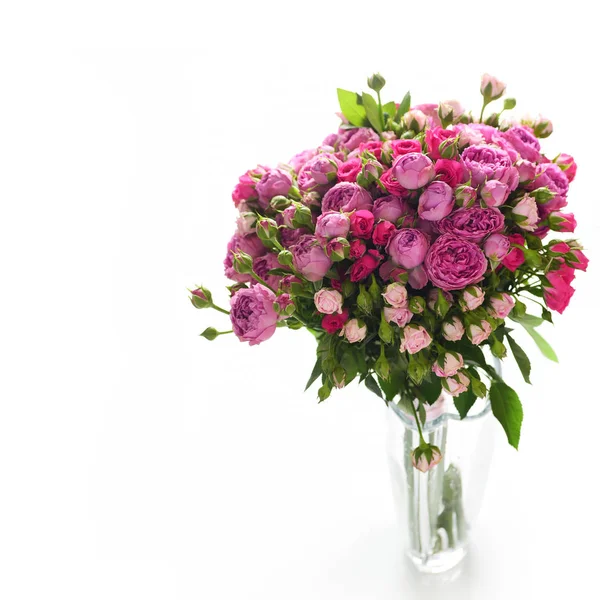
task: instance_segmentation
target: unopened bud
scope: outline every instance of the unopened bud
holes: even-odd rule
[[[212,327],[208,327],[203,333],[199,334],[206,339],[210,341],[212,341],[217,338],[219,334],[215,328]]]
[[[410,311],[414,314],[421,314],[424,310],[426,306],[426,303],[424,298],[420,296],[415,296],[410,299],[409,303],[409,307]]]
[[[367,82],[369,87],[370,88],[378,93],[385,86],[386,80],[381,75],[377,73],[368,78]]]
[[[236,272],[240,274],[247,274],[253,272],[253,260],[251,256],[241,251],[233,253],[233,267]]]
[[[212,294],[205,288],[201,287],[192,291],[191,292],[191,301],[195,308],[201,309],[212,306]]]
[[[442,459],[442,454],[438,447],[430,444],[424,444],[413,450],[411,457],[413,466],[418,470],[425,473],[435,467]]]

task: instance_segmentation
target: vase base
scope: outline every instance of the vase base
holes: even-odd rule
[[[407,552],[408,558],[418,571],[425,574],[432,574],[443,573],[448,571],[459,565],[466,555],[467,551],[466,547],[462,547],[455,549],[442,551],[434,554],[422,555],[415,552]]]

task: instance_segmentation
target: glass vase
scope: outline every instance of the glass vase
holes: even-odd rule
[[[480,508],[486,484],[492,454],[495,429],[489,399],[477,400],[466,418],[461,420],[450,396],[443,394],[433,406],[428,408],[423,433],[425,440],[441,449],[442,458],[439,464],[424,474],[413,467],[410,453],[419,445],[419,433],[413,416],[404,412],[398,405],[391,403],[387,412],[388,426],[387,450],[391,475],[394,502],[407,555],[419,571],[426,573],[439,573],[451,569],[460,563],[466,554],[470,532]]]

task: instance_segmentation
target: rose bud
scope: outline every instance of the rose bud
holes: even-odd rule
[[[503,95],[507,85],[494,77],[486,73],[482,77],[480,89],[481,93],[486,101],[487,102],[498,99]]]
[[[439,377],[451,377],[456,375],[459,370],[463,368],[464,364],[463,358],[461,354],[456,352],[446,352],[435,361],[432,367],[432,371]]]
[[[281,320],[285,319],[292,315],[295,311],[295,305],[291,296],[287,293],[281,293],[277,298],[273,305],[274,308],[279,315]]]
[[[426,186],[435,176],[435,168],[430,158],[421,153],[409,153],[396,158],[392,166],[392,172],[400,185],[407,189],[413,190]]]
[[[200,287],[190,292],[191,294],[190,300],[195,308],[200,309],[210,307],[212,306],[212,295],[210,291],[206,288]]]
[[[507,293],[495,293],[490,299],[490,307],[487,309],[491,316],[497,319],[505,319],[510,313],[515,305],[515,300]]]
[[[492,332],[492,328],[489,322],[484,320],[480,324],[479,326],[474,324],[469,325],[467,329],[467,336],[471,342],[475,345],[480,345],[483,341],[487,340]]]
[[[414,109],[407,112],[403,117],[404,122],[406,127],[411,130],[417,133],[423,130],[427,122],[427,116],[421,111],[417,109]]]
[[[338,365],[332,372],[332,378],[333,382],[337,389],[341,389],[345,386],[346,382],[346,372],[342,367]]]
[[[236,272],[240,274],[248,274],[253,272],[253,258],[249,254],[239,251],[233,254],[233,267]]]
[[[371,249],[362,257],[357,260],[352,266],[350,272],[350,280],[353,282],[357,282],[363,280],[371,274],[379,265],[382,259],[382,255],[375,250]]]
[[[502,265],[513,272],[525,262],[525,255],[523,249],[516,246],[524,246],[525,242],[525,238],[519,234],[513,234],[508,237],[511,244],[511,248],[507,255],[502,260]]]
[[[257,217],[255,213],[251,212],[242,212],[236,220],[237,228],[237,232],[240,236],[244,236],[255,232],[256,224]]]
[[[502,261],[506,256],[510,250],[510,240],[507,236],[497,233],[493,233],[484,241],[483,247],[485,255],[493,261],[498,262]]]
[[[535,198],[526,193],[512,210],[512,214],[519,227],[527,231],[534,231],[539,221],[539,215],[537,205]]]
[[[340,237],[346,238],[350,229],[350,220],[348,216],[342,213],[334,212],[320,215],[317,219],[315,230],[315,235],[322,244],[325,244],[328,239]]]
[[[468,388],[470,384],[470,379],[463,371],[459,371],[456,375],[442,379],[441,382],[443,388],[452,396],[457,396],[465,392]]]
[[[350,243],[344,238],[339,237],[328,241],[325,250],[328,257],[334,262],[339,262],[349,257],[349,253]]]
[[[344,326],[343,330],[343,334],[346,338],[348,342],[352,343],[356,343],[361,341],[366,337],[367,328],[363,321],[353,318],[347,322]]]
[[[406,351],[410,354],[414,354],[430,345],[432,340],[430,335],[424,327],[419,325],[413,326],[409,325],[403,328],[403,338],[400,347],[400,352],[404,352]]]
[[[357,305],[363,312],[367,314],[371,314],[373,307],[373,299],[370,293],[368,293],[364,285],[361,284],[359,287],[359,293],[357,297]]]
[[[350,231],[354,237],[365,239],[369,239],[372,233],[374,224],[374,216],[369,210],[358,210],[350,215]]]
[[[575,177],[577,170],[577,166],[572,156],[565,154],[560,154],[554,161],[561,169],[567,177],[568,181],[572,182]]]
[[[312,229],[313,223],[312,213],[310,209],[306,206],[298,202],[294,203],[295,210],[293,214],[292,223],[292,227],[297,228],[308,227]],[[291,207],[285,210],[289,211]]]
[[[256,190],[258,194],[259,203],[262,208],[267,208],[271,199],[277,195],[287,196],[292,186],[292,176],[287,172],[279,168],[269,170],[263,174],[261,179],[256,185]]]
[[[463,292],[459,298],[459,305],[464,313],[465,312],[474,310],[483,304],[485,297],[485,295],[479,286],[468,286]]]
[[[450,214],[454,205],[453,190],[449,185],[441,181],[435,181],[427,186],[419,198],[418,213],[420,218],[429,221],[438,221]]]
[[[454,190],[454,194],[456,203],[459,207],[463,207],[467,208],[473,206],[477,197],[477,190],[467,185],[460,185]]]
[[[574,215],[570,213],[552,212],[549,217],[550,228],[555,231],[573,233],[577,225],[577,222]]]
[[[394,323],[400,327],[406,326],[411,320],[413,315],[411,311],[405,308],[384,307],[383,311],[383,315],[386,322],[390,323]]]
[[[498,207],[504,204],[507,199],[509,194],[509,190],[507,185],[497,180],[489,180],[481,187],[481,196],[487,207]]]
[[[270,202],[270,206],[277,211],[282,211],[290,206],[291,200],[285,196],[278,195],[272,198]]]
[[[304,165],[303,170],[308,172],[316,184],[321,185],[325,185],[334,182],[337,177],[337,172],[340,161],[335,155],[324,152],[315,156]]]
[[[399,229],[391,238],[386,248],[393,262],[398,266],[408,269],[412,269],[422,264],[428,251],[429,245],[428,239],[421,230],[410,228]]]
[[[357,259],[361,257],[365,254],[366,250],[366,243],[362,240],[356,239],[351,241],[350,244],[349,257],[352,259]]]
[[[368,78],[367,82],[369,87],[378,93],[385,86],[386,80],[381,75],[377,73]]]
[[[442,455],[439,449],[435,446],[428,444],[427,445],[418,447],[412,452],[411,457],[412,463],[415,468],[423,473],[425,473],[435,467],[442,459]]]
[[[383,297],[390,306],[397,308],[406,308],[408,301],[408,294],[405,286],[399,283],[393,283],[386,286],[385,291],[382,295]]]
[[[342,310],[342,314],[333,314],[327,315],[322,319],[321,325],[327,333],[332,334],[342,330],[349,317],[349,312],[347,308]]]
[[[365,187],[377,181],[381,175],[383,171],[383,167],[378,161],[374,160],[367,160],[363,166],[360,174],[357,178],[357,182]]]
[[[392,222],[386,221],[381,221],[374,228],[372,237],[374,245],[384,246],[388,243],[391,237],[395,232],[396,228]]]
[[[310,235],[304,235],[300,239],[291,249],[293,256],[293,263],[295,268],[307,279],[313,282],[318,281],[325,276],[332,264],[331,259],[327,256],[315,237]]]
[[[407,213],[407,207],[403,199],[392,195],[386,195],[375,200],[373,207],[373,215],[376,220],[385,220],[394,223]]]
[[[442,333],[444,338],[449,341],[459,341],[463,336],[465,332],[464,326],[460,319],[456,315],[450,320],[444,322],[442,326]]]
[[[278,227],[276,222],[273,219],[263,218],[257,222],[256,227],[256,232],[258,236],[263,242],[266,241],[276,240],[278,236]]]
[[[409,308],[412,313],[417,314],[421,314],[425,310],[426,304],[425,299],[420,296],[413,296],[409,302]]]
[[[536,175],[536,165],[528,160],[519,160],[516,164],[519,176],[519,182],[521,183],[533,181]]]
[[[545,138],[549,136],[553,131],[553,127],[552,122],[548,119],[540,115],[535,121],[532,125],[533,130],[536,137],[541,138]]]
[[[326,288],[323,288],[314,294],[314,302],[317,309],[320,313],[325,314],[342,313],[343,296],[338,291]]]

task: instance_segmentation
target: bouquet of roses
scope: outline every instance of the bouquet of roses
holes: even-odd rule
[[[492,410],[506,432],[509,443],[518,448],[523,413],[520,400],[485,357],[482,347],[501,360],[509,348],[528,384],[531,362],[511,334],[506,318],[524,327],[547,357],[556,361],[556,354],[535,328],[552,317],[549,309],[562,313],[569,303],[576,270],[586,270],[588,262],[578,241],[556,239],[553,232],[572,233],[577,225],[574,216],[565,212],[568,191],[578,169],[572,157],[563,153],[551,160],[542,154],[539,139],[552,134],[552,123],[546,118],[506,120],[502,113],[515,107],[517,101],[506,97],[500,110],[486,114],[487,105],[503,97],[506,85],[486,74],[481,81],[483,104],[479,117],[464,112],[457,101],[412,106],[409,92],[399,103],[380,101],[385,80],[377,74],[367,80],[375,95],[338,90],[342,125],[316,148],[303,151],[276,168],[259,166],[241,175],[231,197],[239,211],[237,230],[226,248],[225,274],[235,282],[230,288],[230,311],[217,306],[205,286],[190,292],[195,308],[211,307],[230,316],[234,335],[253,346],[269,339],[278,327],[307,328],[317,339],[317,360],[306,388],[320,378],[319,401],[357,378],[387,402],[396,401],[413,414],[420,432],[427,408],[447,392],[463,418],[479,397],[490,397]],[[425,442],[421,434],[421,443],[413,453],[413,465],[425,472],[440,460],[439,449]],[[202,335],[211,341],[224,333],[208,327]],[[541,316],[527,313],[526,302],[541,306]]]

